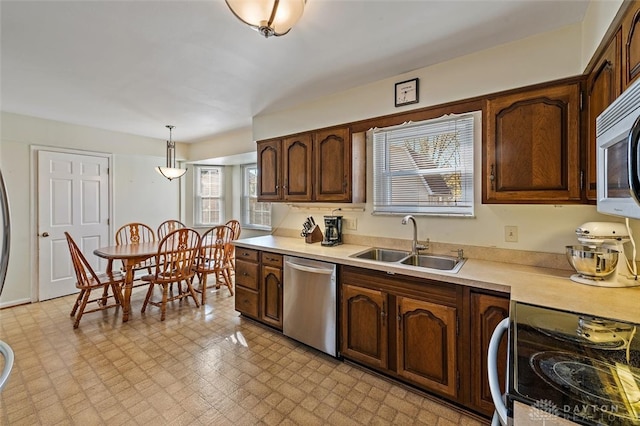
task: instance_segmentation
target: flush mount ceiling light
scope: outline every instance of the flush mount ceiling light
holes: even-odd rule
[[[155,168],[157,172],[166,178],[170,180],[176,179],[182,177],[186,173],[187,169],[176,168],[175,163],[175,144],[172,140],[172,129],[176,126],[170,125],[165,125],[169,130],[170,134],[170,138],[167,142],[166,155],[166,167],[159,166]]]
[[[259,32],[266,38],[273,36],[281,36],[288,33],[290,30],[302,16],[306,0],[225,0],[227,5],[236,17],[243,22]]]

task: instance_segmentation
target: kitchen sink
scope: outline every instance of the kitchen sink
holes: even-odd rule
[[[460,258],[447,256],[422,254],[415,255],[411,255],[403,259],[400,263],[407,265],[453,272],[457,272],[462,266],[465,260]]]
[[[422,254],[413,254],[409,251],[380,248],[371,248],[364,251],[351,255],[350,257],[387,263],[393,263],[416,267],[457,273],[463,265],[466,259],[462,258],[462,254],[458,257],[442,255]]]
[[[356,254],[350,256],[352,257],[362,259],[372,260],[384,262],[397,262],[409,256],[410,252],[406,251],[390,249],[378,248],[372,248]]]

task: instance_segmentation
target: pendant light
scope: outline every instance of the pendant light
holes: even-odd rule
[[[306,0],[225,0],[228,7],[237,18],[259,32],[266,38],[273,36],[281,36],[288,33],[301,17],[303,13],[306,2]]]
[[[165,125],[169,130],[170,134],[170,138],[167,142],[166,155],[166,167],[159,166],[154,169],[159,173],[170,181],[182,177],[186,173],[187,169],[176,168],[175,161],[175,144],[172,140],[172,129],[176,126],[170,125]]]

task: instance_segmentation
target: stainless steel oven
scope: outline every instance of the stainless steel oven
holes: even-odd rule
[[[640,325],[614,319],[602,318],[516,302],[512,302],[508,327],[509,335],[509,365],[506,400],[506,414],[508,425],[523,424],[539,425],[558,421],[563,424],[627,426],[640,424],[640,336],[635,335]],[[524,414],[517,411],[526,408]],[[515,422],[514,417],[522,419]]]

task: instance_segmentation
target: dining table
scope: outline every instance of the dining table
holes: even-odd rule
[[[123,309],[123,323],[128,321],[131,308],[131,296],[134,278],[134,267],[141,262],[156,255],[158,250],[159,244],[159,241],[149,242],[108,246],[95,249],[93,253],[97,256],[109,260],[107,270],[111,271],[114,260],[122,260],[125,271],[124,294],[124,300],[122,301]]]

